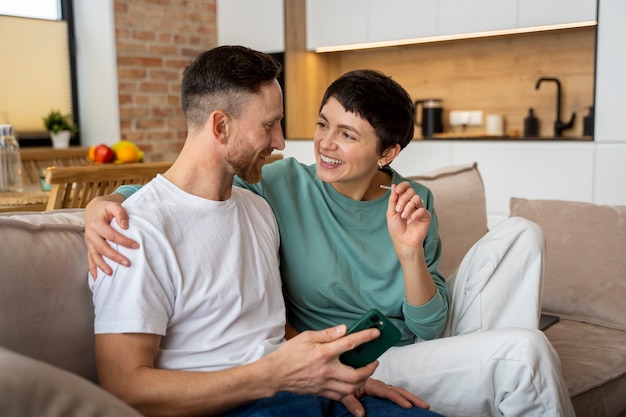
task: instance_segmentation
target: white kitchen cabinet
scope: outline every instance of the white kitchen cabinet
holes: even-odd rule
[[[413,38],[428,37],[436,35],[437,29],[437,1],[427,0],[388,0],[384,1],[374,0],[369,0],[368,5],[369,20],[368,37],[368,41],[387,41]]]
[[[308,0],[306,4],[307,36],[307,49],[311,50],[321,46],[331,46],[370,42],[386,41],[419,37],[434,36],[436,32],[436,24],[437,2],[430,0]]]
[[[518,27],[529,27],[578,22],[597,20],[597,0],[518,0]]]
[[[242,45],[268,53],[284,52],[285,48],[284,31],[284,5],[283,0],[217,0],[217,45]]]
[[[306,0],[306,41],[307,49],[312,50],[319,46],[340,45],[367,42],[369,15],[367,3],[362,0]]]
[[[517,24],[517,0],[474,0],[470,1],[462,0],[438,0],[437,3],[439,7],[437,35],[446,35],[488,31],[515,28]]]
[[[318,47],[421,38],[434,36],[459,35],[496,30],[503,30],[596,20],[597,0],[419,0],[306,0],[307,38],[307,50],[313,50]]]

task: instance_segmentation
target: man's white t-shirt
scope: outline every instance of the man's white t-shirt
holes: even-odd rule
[[[113,275],[108,277],[100,272],[95,282],[89,277],[95,308],[95,333],[149,333],[163,335],[155,367],[163,369],[194,370],[220,370],[252,362],[276,349],[284,340],[285,311],[279,272],[279,233],[272,210],[263,198],[235,186],[228,201],[212,201],[186,193],[162,176],[158,176],[123,203],[129,215],[129,229],[123,233],[140,243],[138,251],[114,246],[132,262],[129,268],[112,263]]]

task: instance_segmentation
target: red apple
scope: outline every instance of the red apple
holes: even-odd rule
[[[94,162],[99,163],[110,163],[114,161],[115,157],[115,152],[111,148],[104,144],[100,144],[95,147],[94,154]]]

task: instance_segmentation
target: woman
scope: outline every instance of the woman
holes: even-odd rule
[[[273,208],[281,235],[281,267],[290,324],[298,331],[351,323],[370,308],[379,308],[403,333],[399,345],[385,353],[374,376],[390,384],[401,386],[429,401],[433,409],[447,415],[574,415],[563,383],[557,355],[538,328],[543,246],[541,232],[534,224],[518,218],[502,222],[471,249],[456,275],[448,283],[438,270],[441,248],[432,194],[423,185],[408,181],[388,166],[412,139],[414,108],[410,96],[399,84],[377,71],[350,71],[331,84],[323,97],[314,138],[316,164],[308,167],[290,158],[263,167],[262,181],[254,185],[235,182],[263,196]],[[98,253],[120,262],[102,237],[126,245],[130,242],[115,236],[107,226],[112,217],[125,218],[119,206],[97,200],[86,211],[86,237],[90,254],[90,269],[107,268]],[[452,291],[452,304],[447,289]]]

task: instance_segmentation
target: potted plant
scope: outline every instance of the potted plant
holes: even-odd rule
[[[71,114],[67,114],[63,115],[59,110],[52,110],[43,118],[43,122],[46,129],[50,134],[54,148],[66,148],[69,146],[70,136],[78,131],[78,129],[74,122]]]

